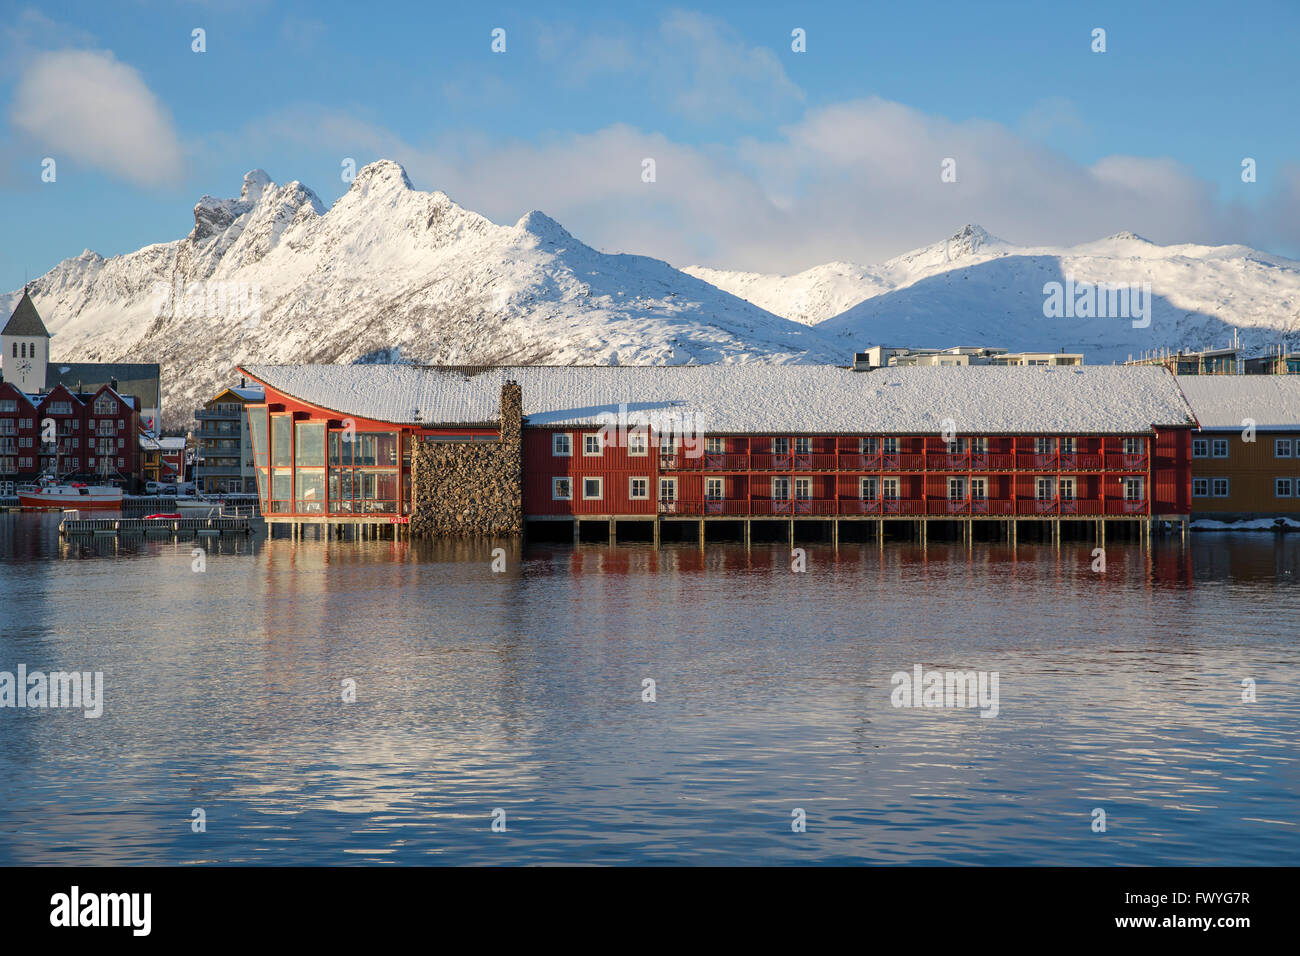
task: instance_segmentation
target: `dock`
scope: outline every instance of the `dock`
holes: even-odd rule
[[[252,533],[252,519],[247,516],[228,516],[180,518],[125,518],[117,517],[87,518],[69,516],[60,521],[59,532],[62,537],[85,535],[110,535],[114,536],[160,534],[169,535],[173,537],[211,535],[242,534],[247,535]]]

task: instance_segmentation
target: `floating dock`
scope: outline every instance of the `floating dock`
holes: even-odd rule
[[[193,535],[252,534],[252,518],[245,516],[215,516],[211,517],[152,518],[125,518],[115,517],[93,518],[69,517],[62,519],[59,526],[60,535],[65,537],[81,535],[133,535],[164,534],[175,537]]]

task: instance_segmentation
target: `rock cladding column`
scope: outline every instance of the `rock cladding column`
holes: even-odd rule
[[[410,531],[413,536],[501,536],[522,534],[522,391],[519,384],[508,379],[502,386],[500,400],[500,438],[496,441],[426,441],[413,436],[411,449],[413,501]]]

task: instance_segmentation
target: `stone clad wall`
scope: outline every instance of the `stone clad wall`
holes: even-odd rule
[[[523,530],[522,501],[522,390],[517,382],[509,381],[502,386],[500,405],[500,441],[429,442],[413,436],[411,449],[413,502],[409,533],[414,536],[519,535]]]

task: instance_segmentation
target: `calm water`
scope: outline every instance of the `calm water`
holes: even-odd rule
[[[1300,850],[1300,588],[1300,537],[1206,534],[1150,552],[1111,541],[1104,576],[1091,572],[1091,543],[990,545],[808,547],[808,572],[791,573],[788,548],[597,545],[509,548],[506,573],[491,573],[491,545],[226,539],[195,573],[190,542],[59,544],[55,517],[0,514],[0,668],[102,670],[106,702],[99,720],[72,711],[0,709],[0,863],[806,863],[1293,864]],[[890,675],[914,666],[1000,672],[1000,712],[892,708]],[[1241,679],[1255,679],[1258,701],[1241,702]],[[792,809],[804,808],[808,832],[791,832]],[[192,809],[206,811],[207,833],[191,832]],[[642,679],[656,681],[657,702],[641,701]],[[1091,811],[1106,810],[1107,832],[1093,833]],[[506,833],[491,832],[493,809],[506,811]],[[356,681],[357,702],[342,702],[341,681]]]

